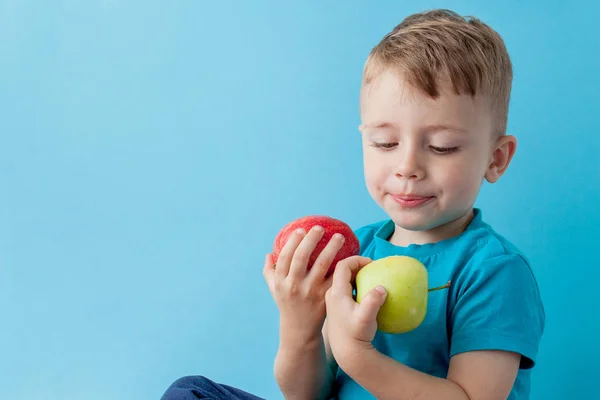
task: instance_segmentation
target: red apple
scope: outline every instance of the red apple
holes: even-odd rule
[[[273,249],[273,260],[276,264],[279,255],[290,235],[297,229],[302,228],[307,232],[314,226],[318,225],[324,228],[324,233],[310,257],[308,265],[308,270],[312,267],[316,259],[335,233],[339,233],[343,235],[345,239],[344,244],[335,257],[328,271],[326,276],[330,275],[339,261],[348,257],[359,254],[360,243],[358,239],[349,225],[342,221],[328,216],[316,215],[310,215],[295,220],[284,226],[275,238]]]

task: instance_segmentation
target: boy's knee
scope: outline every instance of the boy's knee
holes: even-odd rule
[[[186,376],[179,378],[171,384],[170,388],[187,388],[187,389],[205,385],[210,383],[210,380],[204,376],[198,375],[189,375],[191,376]]]
[[[263,399],[237,388],[231,386],[220,384],[202,375],[192,375],[181,377],[172,383],[160,399],[163,400],[187,400],[206,399],[223,398],[243,400],[263,400]]]
[[[191,375],[179,378],[172,383],[166,390],[161,397],[161,400],[193,400],[206,398],[207,387],[211,386],[212,382],[207,378],[203,376],[195,376]]]

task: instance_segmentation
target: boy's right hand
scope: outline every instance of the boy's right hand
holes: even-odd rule
[[[324,234],[323,227],[315,226],[307,234],[302,230],[297,230],[289,237],[280,254],[275,269],[271,253],[266,256],[263,274],[280,313],[280,346],[287,347],[304,346],[321,339],[321,331],[326,314],[325,301],[325,294],[331,285],[333,275],[324,278],[334,258],[344,243],[344,237],[340,234],[335,234],[319,255],[311,269],[307,269],[309,258]]]

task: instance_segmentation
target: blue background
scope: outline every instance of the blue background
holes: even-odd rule
[[[600,359],[598,298],[599,264],[596,254],[600,216],[598,107],[600,33],[597,3],[590,2],[454,1],[441,2],[353,1],[144,1],[94,0],[32,1],[0,0],[0,399],[157,399],[175,378],[200,373],[271,399],[280,397],[271,372],[278,339],[277,311],[261,275],[263,261],[279,228],[291,219],[314,212],[344,219],[354,228],[384,217],[364,188],[358,127],[358,96],[362,65],[371,47],[408,14],[430,8],[445,7],[481,17],[503,35],[513,60],[515,75],[509,130],[520,139],[513,165],[499,184],[484,187],[478,203],[488,221],[529,254],[538,277],[547,310],[547,325],[533,382],[533,399],[589,398],[596,392]]]

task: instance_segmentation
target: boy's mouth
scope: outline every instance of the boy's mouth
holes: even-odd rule
[[[392,198],[399,204],[404,207],[417,207],[422,205],[435,197],[433,196],[421,196],[415,195],[401,194],[399,195],[392,195]]]

